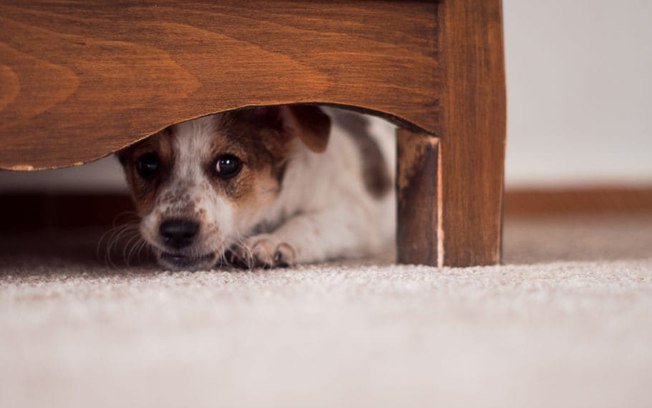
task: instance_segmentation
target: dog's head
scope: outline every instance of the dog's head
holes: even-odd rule
[[[126,149],[119,153],[137,210],[141,217],[140,230],[143,237],[152,247],[160,263],[166,267],[195,269],[211,267],[227,249],[264,220],[268,208],[279,195],[282,187],[285,170],[297,143],[302,143],[315,153],[325,150],[330,130],[330,118],[317,107],[304,105],[283,106],[246,109],[208,116],[172,126]]]

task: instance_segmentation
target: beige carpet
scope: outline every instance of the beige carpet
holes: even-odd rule
[[[94,234],[47,235],[28,244],[16,236],[2,238],[0,260],[0,407],[521,407],[652,407],[652,216],[614,218],[560,218],[507,220],[505,236],[506,266],[468,269],[442,269],[389,265],[385,260],[313,266],[281,271],[165,273],[148,266],[113,269],[94,262]]]

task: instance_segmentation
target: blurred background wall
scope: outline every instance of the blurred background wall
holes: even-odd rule
[[[506,176],[507,188],[532,187],[557,187],[607,185],[652,185],[652,0],[568,0],[564,1],[504,0],[505,33],[508,88],[509,124]],[[124,184],[117,160],[110,158],[80,168],[21,174],[0,172],[0,190],[58,191],[62,190],[111,191],[124,190]]]
[[[652,0],[562,0],[550,1],[528,0],[504,0],[504,8],[509,114],[507,186],[538,185],[578,185],[611,183],[652,184]]]

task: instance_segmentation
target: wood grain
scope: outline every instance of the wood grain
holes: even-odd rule
[[[440,111],[433,112],[433,116],[441,114],[436,133],[441,137],[442,161],[441,165],[444,244],[444,264],[450,266],[490,265],[500,262],[501,250],[502,205],[506,130],[506,107],[502,20],[502,5],[500,0],[453,0],[442,2],[439,16],[441,29],[440,48],[441,75],[444,83]]]
[[[397,252],[397,262],[405,264],[423,264],[437,266],[443,266],[444,259],[441,208],[441,184],[438,177],[441,173],[439,166],[441,162],[440,158],[439,139],[422,133],[417,133],[399,129],[397,141],[397,234],[396,238]]]
[[[441,89],[438,56],[438,4],[434,1],[301,1],[226,0],[218,1],[145,0],[136,2],[46,0],[0,0],[0,168],[26,170],[78,165],[104,156],[174,123],[216,112],[245,106],[296,103],[324,103],[349,106],[380,113],[408,126],[434,131],[438,120]]]

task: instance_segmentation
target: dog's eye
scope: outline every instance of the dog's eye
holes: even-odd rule
[[[226,155],[222,155],[217,158],[215,165],[215,171],[218,177],[224,179],[228,179],[233,177],[237,175],[240,171],[242,167],[242,163],[240,159],[233,155],[228,154]]]
[[[150,179],[154,177],[157,173],[160,165],[158,156],[154,153],[145,153],[138,158],[137,163],[137,170],[140,176],[146,179]]]

